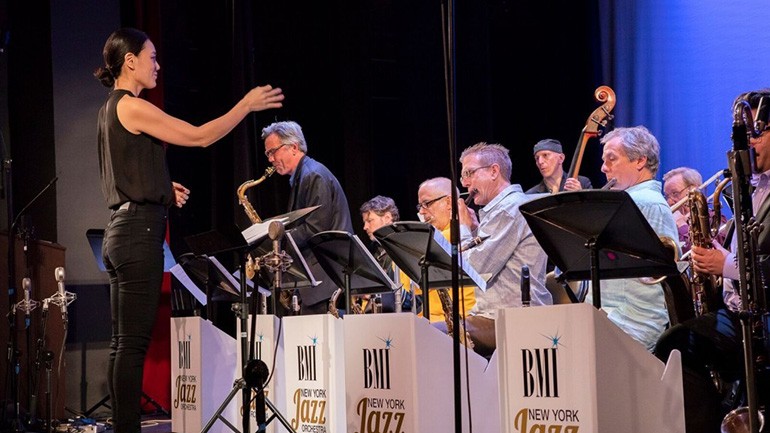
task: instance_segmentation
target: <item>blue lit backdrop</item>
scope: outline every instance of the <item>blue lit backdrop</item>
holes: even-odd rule
[[[661,166],[657,177],[677,166],[691,166],[702,173],[704,180],[727,165],[726,153],[732,146],[730,138],[732,101],[741,92],[770,86],[770,28],[765,21],[770,5],[763,1],[738,2],[713,0],[697,1],[621,1],[605,0],[601,6],[603,34],[611,36],[604,39],[604,53],[611,53],[604,65],[604,72],[614,86],[617,97],[615,126],[646,125],[657,137],[661,145]]]

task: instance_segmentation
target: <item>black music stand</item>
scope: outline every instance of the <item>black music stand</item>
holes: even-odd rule
[[[626,191],[611,191],[589,190],[560,193],[533,200],[520,206],[520,211],[528,223],[534,235],[551,260],[561,269],[566,280],[592,280],[593,306],[601,308],[600,279],[609,279],[675,275],[679,272],[670,250],[666,248]]]
[[[388,276],[357,236],[343,231],[324,231],[316,234],[308,239],[308,244],[318,260],[321,266],[338,287],[343,287],[345,291],[345,313],[350,312],[351,296],[393,292],[401,286],[394,282]]]
[[[193,253],[197,255],[214,255],[226,252],[234,252],[238,254],[240,295],[240,303],[238,311],[241,330],[248,330],[248,287],[245,267],[248,253],[255,245],[268,239],[270,223],[275,220],[280,221],[284,228],[292,228],[303,222],[306,217],[320,206],[316,206],[298,210],[271,218],[261,223],[254,224],[242,232],[233,224],[201,234],[186,237],[185,240]],[[252,389],[255,388],[254,380],[249,378],[246,370],[251,364],[250,355],[251,353],[248,332],[241,332],[241,360],[242,376],[236,380],[230,393],[204,427],[203,432],[207,432],[218,419],[222,419],[221,414],[234,396],[240,391],[242,392],[242,401],[245,407],[249,405]],[[265,403],[273,413],[273,418],[277,418],[288,431],[293,431],[289,423],[266,396]],[[250,433],[250,411],[242,410],[242,433]],[[277,294],[273,293],[274,305]],[[252,302],[257,298],[253,295]],[[292,242],[291,237],[286,237]]]
[[[429,288],[448,287],[452,285],[450,244],[443,235],[430,224],[419,222],[398,222],[391,225],[382,227],[374,232],[374,236],[392,259],[406,274],[412,281],[419,281],[419,285],[423,291],[423,316],[430,321]],[[486,291],[486,281],[466,262],[462,262],[460,285],[475,284],[482,291]]]
[[[242,330],[248,329],[248,288],[245,269],[246,258],[251,246],[239,229],[233,224],[203,233],[186,237],[185,240],[193,253],[198,256],[209,255],[215,255],[227,252],[237,252],[240,271],[240,304],[237,310]],[[208,431],[218,419],[224,419],[220,416],[234,396],[241,390],[243,406],[248,407],[253,387],[252,383],[244,378],[246,366],[250,364],[249,353],[250,346],[248,332],[241,332],[241,361],[242,375],[236,380],[230,393],[202,430],[204,433]],[[265,403],[289,431],[292,431],[288,423],[271,401],[265,398]],[[242,414],[242,433],[250,433],[250,410],[244,410]],[[255,242],[267,236],[267,230],[264,235],[252,236]],[[252,302],[257,297],[253,295]]]
[[[179,256],[179,264],[193,283],[199,287],[205,288],[206,306],[206,318],[211,321],[213,317],[213,312],[212,301],[225,299],[233,301],[237,299],[239,295],[240,289],[212,260],[212,258],[206,255],[199,256],[192,253],[188,253]]]

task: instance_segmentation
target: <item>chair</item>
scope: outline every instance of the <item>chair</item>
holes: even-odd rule
[[[669,276],[664,279],[661,283],[664,292],[664,296],[671,326],[678,324],[695,317],[695,310],[690,290],[690,280],[684,272],[677,275]]]
[[[564,282],[558,280],[554,272],[552,271],[546,274],[546,280],[545,284],[546,288],[552,295],[553,304],[566,304],[583,302],[585,296],[585,292],[581,292],[578,288],[581,283],[580,281]]]

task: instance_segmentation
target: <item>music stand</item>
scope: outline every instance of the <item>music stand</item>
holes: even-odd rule
[[[350,311],[351,295],[361,295],[393,292],[401,286],[392,281],[357,236],[343,231],[324,231],[316,234],[308,239],[308,244],[318,260],[321,266],[338,287],[344,287],[345,293],[345,309],[346,313]]]
[[[629,195],[624,191],[589,190],[561,193],[547,196],[522,204],[519,209],[529,225],[536,239],[552,261],[561,269],[566,280],[592,280],[593,306],[601,308],[600,279],[609,279],[675,275],[679,273],[670,251],[666,248]]]
[[[179,265],[192,282],[198,287],[205,287],[205,299],[201,300],[196,297],[201,303],[206,306],[206,318],[211,320],[213,316],[212,305],[212,300],[215,300],[215,293],[220,293],[217,297],[233,300],[239,296],[240,288],[237,281],[225,274],[226,270],[216,265],[219,263],[214,257],[210,257],[205,255],[197,256],[192,253],[184,254],[179,257]],[[188,290],[192,291],[194,288],[188,287],[183,283]],[[172,273],[176,274],[172,268]]]
[[[241,330],[248,330],[248,287],[245,267],[247,255],[254,245],[268,238],[270,222],[277,219],[286,228],[294,227],[303,222],[308,215],[320,206],[317,206],[298,210],[271,218],[261,223],[254,224],[242,232],[233,224],[200,234],[186,237],[185,240],[193,253],[197,255],[214,255],[226,252],[236,252],[238,256],[239,269],[240,301],[238,312]],[[244,407],[248,407],[250,403],[251,392],[254,387],[253,381],[246,377],[246,369],[250,364],[250,348],[248,332],[241,332],[241,360],[242,376],[236,380],[230,393],[202,430],[205,433],[210,429],[239,390],[242,392],[242,400]],[[289,423],[266,396],[265,403],[273,413],[273,418],[278,418],[282,425],[289,431],[293,431]],[[242,433],[249,433],[250,427],[250,410],[242,410]],[[252,300],[257,298],[253,295]]]
[[[423,291],[423,316],[430,321],[429,288],[446,287],[452,286],[451,263],[451,246],[444,236],[430,224],[418,222],[399,222],[382,227],[373,233],[392,260],[412,281],[419,281],[419,285]],[[466,262],[462,262],[460,284],[474,284],[482,291],[486,291],[486,281]]]

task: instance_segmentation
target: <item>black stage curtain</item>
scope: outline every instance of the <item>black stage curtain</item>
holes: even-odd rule
[[[241,182],[261,176],[267,164],[259,136],[262,128],[274,120],[295,120],[303,126],[311,156],[330,167],[346,190],[357,232],[362,233],[358,209],[363,202],[378,194],[394,197],[404,220],[415,220],[416,187],[426,178],[450,175],[449,168],[442,58],[441,3],[400,0],[250,2],[234,0],[211,5],[170,0],[162,2],[160,58],[165,85],[164,100],[167,112],[198,124],[223,113],[251,87],[266,83],[282,87],[287,97],[284,109],[254,114],[233,133],[209,149],[169,149],[172,175],[193,190],[188,206],[172,214],[172,249],[178,253],[185,249],[182,237],[233,221],[244,228],[249,222],[237,203],[235,190]],[[540,181],[530,150],[537,141],[548,136],[563,141],[568,164],[587,116],[600,104],[593,100],[593,92],[602,82],[599,26],[596,2],[528,2],[490,1],[457,1],[456,38],[458,151],[478,141],[499,142],[510,149],[514,170],[511,180],[526,189]],[[262,218],[285,212],[289,179],[277,175],[250,191],[250,199]],[[591,142],[581,170],[597,185],[603,185],[599,144]]]

